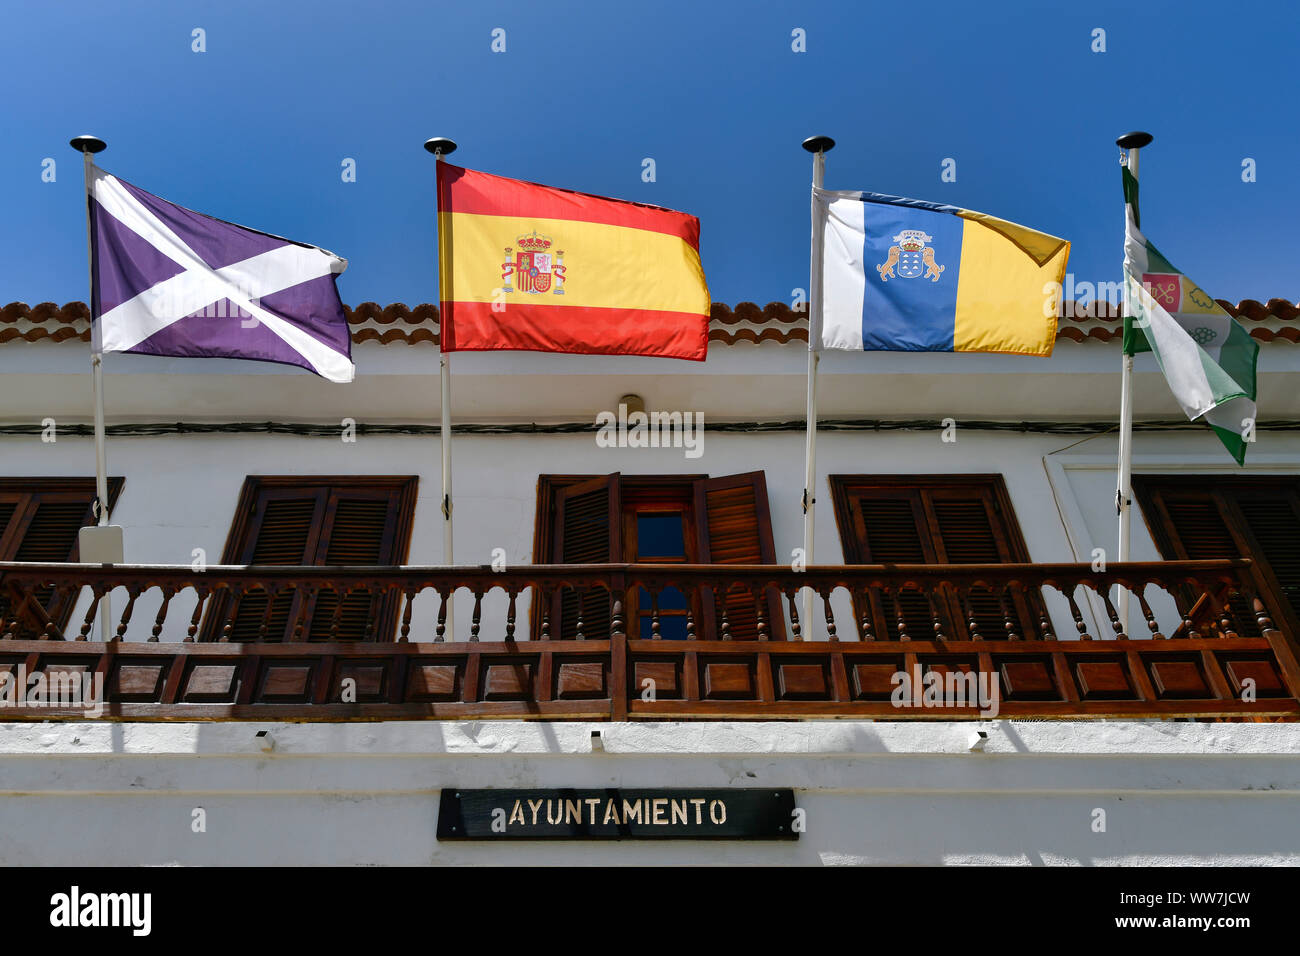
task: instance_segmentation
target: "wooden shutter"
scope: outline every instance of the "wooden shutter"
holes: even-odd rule
[[[846,561],[855,564],[992,564],[1027,561],[1027,555],[1000,476],[902,476],[886,478],[832,476],[830,480]],[[943,586],[931,598],[912,589],[891,596],[875,590],[855,598],[858,616],[869,608],[874,622],[883,622],[883,632],[877,624],[877,635],[898,639],[900,613],[910,639],[933,639],[936,617],[943,635],[950,639],[969,639],[971,615],[982,639],[1000,639],[1006,635],[1002,598],[997,594],[977,590],[962,596],[953,587]],[[1036,632],[1039,595],[1007,595],[1007,608],[1020,635]]]
[[[330,566],[391,565],[392,539],[396,515],[396,491],[364,498],[335,492],[329,504],[318,564]],[[368,622],[375,624],[380,616],[380,596],[354,592],[345,598],[339,615],[338,640],[365,640]],[[339,596],[331,591],[318,593],[311,615],[310,640],[329,640]]]
[[[722,564],[776,564],[764,471],[748,473],[696,481],[696,515],[701,563]],[[725,597],[729,633],[732,640],[757,640],[757,608],[754,596],[739,588],[731,588]],[[769,639],[785,640],[784,616],[778,590],[770,587],[763,596]],[[706,639],[720,639],[722,635],[722,599],[705,591],[703,609]]]
[[[262,566],[300,566],[312,564],[321,525],[325,493],[323,489],[305,489],[298,491],[286,489],[268,489],[257,497],[252,522],[235,563]],[[266,592],[252,591],[241,598],[236,609],[229,639],[233,642],[259,641],[268,599]],[[300,608],[299,596],[295,590],[285,590],[276,595],[266,630],[266,641],[281,641],[293,635],[287,634],[291,620],[296,622]],[[213,619],[222,619],[226,615],[218,614]]]
[[[92,509],[95,493],[94,479],[56,478],[0,479],[0,560],[19,562],[73,562],[79,559],[78,534],[81,527],[95,523]],[[41,588],[34,593],[36,600],[60,629],[66,628],[77,594],[55,595],[53,588]],[[27,613],[20,624],[19,637],[35,637],[41,632],[40,624]],[[109,503],[110,513],[123,486],[123,478],[109,478]],[[0,592],[0,622],[7,621],[12,605],[9,594]]]
[[[553,562],[563,564],[600,564],[622,562],[620,484],[619,472],[578,483],[556,490]],[[595,589],[581,597],[583,636],[590,639],[607,639],[610,633],[611,607],[608,592]],[[559,621],[559,632],[552,628],[550,635],[552,639],[572,639],[577,633],[579,594],[566,590],[553,597],[552,621]]]
[[[322,478],[257,478],[247,479],[223,560],[227,563],[270,566],[397,566],[406,560],[417,479],[392,477]],[[291,588],[276,595],[266,632],[266,641],[303,640],[329,640],[340,595],[327,588],[308,595]],[[391,640],[396,626],[398,595],[373,595],[355,591],[345,599],[338,615],[337,640],[362,641],[369,635],[370,640]],[[267,594],[255,591],[243,596],[234,612],[230,641],[258,641],[267,607]],[[218,600],[209,613],[203,639],[216,640],[229,614],[229,604]]]
[[[1300,498],[1300,480],[1283,478],[1218,478],[1206,476],[1180,476],[1174,477],[1134,476],[1134,484],[1155,543],[1165,559],[1207,559],[1249,557],[1255,563],[1252,572],[1260,593],[1275,614],[1290,615],[1292,630],[1300,620]],[[1241,599],[1230,603],[1240,633],[1253,636],[1259,634],[1252,609]],[[1212,608],[1202,607],[1199,613],[1190,606],[1196,596],[1190,592],[1180,595],[1182,613],[1190,615],[1197,626],[1208,621]]]

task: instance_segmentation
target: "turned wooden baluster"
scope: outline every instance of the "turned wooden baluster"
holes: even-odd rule
[[[218,643],[229,643],[233,633],[233,626],[238,606],[245,594],[245,589],[243,585],[237,584],[227,588],[229,596],[227,602],[225,616],[226,620],[219,632]]]
[[[1232,602],[1239,597],[1241,593],[1231,588],[1225,595],[1225,600],[1220,603],[1220,623],[1223,635],[1231,640],[1239,637],[1239,631],[1234,627],[1235,621],[1235,613],[1232,609]]]
[[[363,589],[363,593],[368,600],[367,607],[367,614],[363,630],[362,638],[364,642],[373,642],[374,634],[376,623],[375,609],[376,605],[375,596],[375,587],[371,584],[367,584]]]
[[[585,638],[583,631],[584,627],[584,608],[586,593],[586,588],[573,588],[572,590],[576,597],[577,611],[574,639],[579,640],[584,640]]]
[[[651,621],[651,640],[662,640],[659,607],[659,601],[660,587],[654,587],[648,589],[651,599],[651,608],[652,612]]]
[[[871,592],[865,589],[862,593],[862,615],[860,627],[862,641],[872,641],[876,640],[873,623],[873,610]]]
[[[699,596],[698,587],[687,601],[686,637],[689,642],[697,639],[696,627],[696,623],[693,612],[694,603]]]
[[[1255,615],[1257,624],[1261,631],[1264,632],[1275,630],[1275,625],[1268,613],[1267,609],[1258,596],[1252,597],[1252,609]]]
[[[409,635],[411,627],[411,620],[413,609],[413,602],[415,595],[415,588],[408,587],[404,593],[404,607],[399,636],[398,643],[409,643]]]
[[[298,612],[295,617],[294,624],[289,640],[293,642],[302,642],[305,638],[304,631],[306,627],[308,609],[314,601],[318,594],[318,590],[315,585],[309,584],[304,587],[295,590],[298,595]]]
[[[331,617],[329,632],[329,640],[334,641],[338,640],[338,633],[341,622],[341,616],[346,601],[350,596],[353,589],[349,586],[343,586],[341,590],[336,582],[333,591],[335,598],[335,607]]]
[[[148,638],[147,642],[158,642],[160,633],[161,633],[170,602],[177,590],[172,587],[165,587],[163,590],[163,600],[155,620],[150,637]]]
[[[445,642],[446,626],[446,621],[449,602],[454,591],[449,592],[447,589],[439,588],[437,590],[440,600],[440,604],[435,632],[434,643],[440,643]]]
[[[1039,619],[1040,635],[1043,640],[1053,641],[1057,640],[1050,618],[1046,608],[1046,603],[1042,599],[1044,595],[1040,587],[1039,592],[1040,621]]]
[[[731,641],[730,624],[728,610],[728,606],[729,588],[724,587],[722,591],[720,627],[720,636],[723,641]],[[718,593],[715,586],[714,595]]]
[[[829,641],[835,642],[838,641],[837,630],[830,599],[831,590],[819,590],[818,592],[822,599],[825,619]]]
[[[1114,632],[1114,639],[1126,639],[1127,635],[1124,632],[1124,623],[1119,619],[1117,611],[1111,600],[1109,592],[1109,588],[1098,588],[1098,592],[1102,599]]]
[[[1092,640],[1092,638],[1087,632],[1087,625],[1075,598],[1075,588],[1062,592],[1065,594],[1080,640]]]
[[[128,589],[128,601],[119,622],[114,639],[114,641],[119,641],[123,640],[125,634],[134,609],[136,601],[142,589],[139,585],[134,585]]]
[[[98,608],[105,591],[103,585],[94,585],[92,589],[92,600],[80,629],[80,634],[74,639],[78,641],[87,641],[91,629],[97,614]]]
[[[505,641],[515,641],[516,617],[516,602],[518,589],[512,586],[508,591],[508,606],[505,633]]]
[[[1140,607],[1143,614],[1144,619],[1153,639],[1163,639],[1164,635],[1159,632],[1159,626],[1154,614],[1151,609],[1145,595],[1145,588],[1135,592]]]
[[[469,642],[478,642],[481,625],[481,611],[483,592],[482,586],[475,588],[474,593],[475,600],[472,613],[470,635]]]
[[[196,588],[196,604],[183,643],[194,643],[204,609],[211,592],[207,587]]]
[[[791,641],[802,641],[802,630],[796,607],[799,595],[797,589],[787,588],[781,591],[789,611],[791,624]]]
[[[946,639],[943,630],[942,622],[937,609],[933,591],[924,591],[923,593],[926,598],[930,611],[933,635],[935,640],[942,641]]]
[[[966,617],[967,630],[969,639],[973,641],[981,641],[985,638],[980,632],[979,625],[971,599],[972,587],[968,586],[960,592],[962,607]]]
[[[615,635],[626,637],[626,622],[624,616],[624,605],[625,591],[611,593],[611,618],[609,640],[613,640]]]
[[[258,642],[267,642],[269,633],[270,622],[274,611],[275,601],[280,589],[278,584],[270,584],[264,587],[266,595],[266,604],[262,619],[258,629]]]
[[[999,593],[998,597],[1000,609],[1003,616],[1003,624],[1006,640],[1019,640],[1020,636],[1016,628],[1015,616],[1011,608],[1013,602],[1008,602],[1008,595],[1013,585],[1008,584],[1006,588]]]
[[[550,587],[543,587],[540,591],[540,603],[542,611],[542,619],[540,631],[540,640],[550,640],[550,614],[552,593]]]
[[[760,642],[769,640],[769,628],[765,615],[766,589],[761,586],[757,589],[758,593],[756,601],[756,628],[757,638]],[[751,596],[751,600],[755,600],[753,589],[747,588]]]
[[[896,621],[897,636],[899,641],[910,641],[910,637],[907,632],[907,623],[905,617],[899,598],[899,588],[892,587],[887,590],[891,598],[894,609]]]

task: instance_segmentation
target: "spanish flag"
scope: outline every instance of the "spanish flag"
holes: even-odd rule
[[[702,361],[706,358],[710,299],[698,252],[699,220],[694,216],[654,206],[606,198],[495,176],[438,162],[441,347],[444,351],[520,350],[572,353],[657,356]]]
[[[815,210],[824,240],[822,316],[814,316],[810,347],[875,351],[991,352],[1049,357],[1055,341],[1061,286],[1067,266],[1070,242],[1008,221],[958,207],[874,193],[814,189]]]

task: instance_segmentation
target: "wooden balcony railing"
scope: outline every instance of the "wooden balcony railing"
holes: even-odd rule
[[[1055,718],[1116,717],[1295,719],[1300,713],[1300,670],[1286,609],[1271,609],[1257,592],[1249,560],[1115,564],[1099,574],[1086,565],[842,566],[793,570],[776,566],[682,565],[525,566],[497,572],[490,568],[186,567],[0,563],[0,721],[71,718],[348,720],[505,717],[586,720],[788,718],[963,719],[982,716]],[[102,711],[55,695],[74,686],[99,689]],[[1144,632],[1128,636],[1115,605],[1122,588]],[[104,595],[111,595],[110,640],[94,640]],[[815,627],[800,619],[802,587],[814,591]],[[988,681],[996,710],[971,694],[978,680]],[[902,673],[919,684],[900,701]],[[454,592],[459,613],[447,614]]]

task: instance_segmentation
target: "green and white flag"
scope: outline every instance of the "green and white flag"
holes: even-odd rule
[[[1204,418],[1239,464],[1243,464],[1247,442],[1253,440],[1256,415],[1256,369],[1259,346],[1249,333],[1207,294],[1172,265],[1141,233],[1138,203],[1138,183],[1126,167],[1122,169],[1126,209],[1125,277],[1128,309],[1124,321],[1124,353],[1130,355],[1151,350],[1174,395],[1189,419]]]

